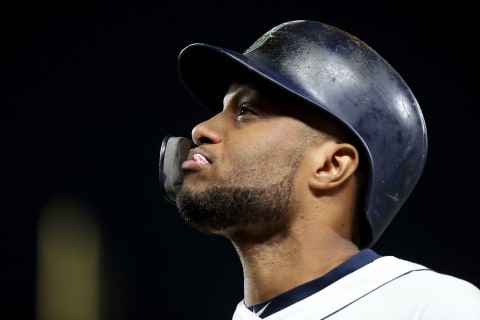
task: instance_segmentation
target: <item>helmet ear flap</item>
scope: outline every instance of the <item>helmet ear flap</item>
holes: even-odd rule
[[[183,181],[183,172],[181,168],[182,162],[186,160],[192,145],[192,141],[190,139],[183,137],[176,137],[169,135],[164,137],[160,150],[159,163],[159,173],[160,185],[166,199],[174,205],[176,202],[176,196],[182,185]]]

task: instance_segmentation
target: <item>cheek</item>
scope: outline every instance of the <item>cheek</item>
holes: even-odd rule
[[[255,181],[269,179],[276,176],[283,176],[286,172],[291,170],[298,158],[298,144],[294,144],[292,140],[287,138],[284,130],[277,130],[280,132],[269,130],[264,134],[256,134],[254,139],[252,139],[247,143],[245,138],[242,142],[230,146],[226,154],[228,158],[224,163],[230,164],[224,167],[225,171],[224,174],[231,178],[240,179],[244,181]]]

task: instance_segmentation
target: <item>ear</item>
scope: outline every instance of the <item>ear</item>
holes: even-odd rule
[[[346,143],[338,143],[332,140],[327,140],[312,150],[312,170],[309,181],[309,186],[316,190],[325,190],[334,188],[342,184],[352,176],[358,167],[359,163],[359,154],[357,150],[353,145]]]

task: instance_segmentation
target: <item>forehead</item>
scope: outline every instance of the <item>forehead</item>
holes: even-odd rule
[[[224,108],[230,103],[242,101],[242,99],[246,99],[254,105],[256,109],[266,113],[279,115],[294,118],[302,122],[308,126],[316,130],[338,138],[341,140],[351,142],[355,141],[341,124],[323,111],[317,107],[271,84],[264,82],[253,81],[249,80],[236,80],[231,82],[224,97]]]
[[[286,93],[282,90],[271,85],[267,85],[257,82],[238,81],[236,80],[231,82],[224,96],[224,102],[227,100],[244,97],[252,99],[263,104],[268,105],[279,111],[298,110],[300,106],[301,102],[293,97],[293,96]]]
[[[307,123],[313,118],[317,118],[320,112],[317,108],[313,108],[310,104],[279,88],[271,84],[264,82],[241,80],[235,80],[230,83],[224,97],[224,109],[229,103],[236,102],[240,102],[245,99],[254,104],[254,106],[260,110],[292,117]]]

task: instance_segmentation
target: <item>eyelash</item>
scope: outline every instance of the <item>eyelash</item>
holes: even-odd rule
[[[239,124],[240,124],[246,123],[255,120],[259,114],[257,111],[255,104],[250,101],[240,101],[237,106],[237,108],[235,116],[235,121]]]
[[[252,111],[248,108],[244,106],[241,106],[238,113],[238,116],[242,116],[248,113],[252,113]]]
[[[258,114],[251,109],[253,108],[250,108],[251,104],[249,103],[243,103],[239,106],[239,110],[237,116],[245,116],[250,114],[251,115],[255,115]]]

